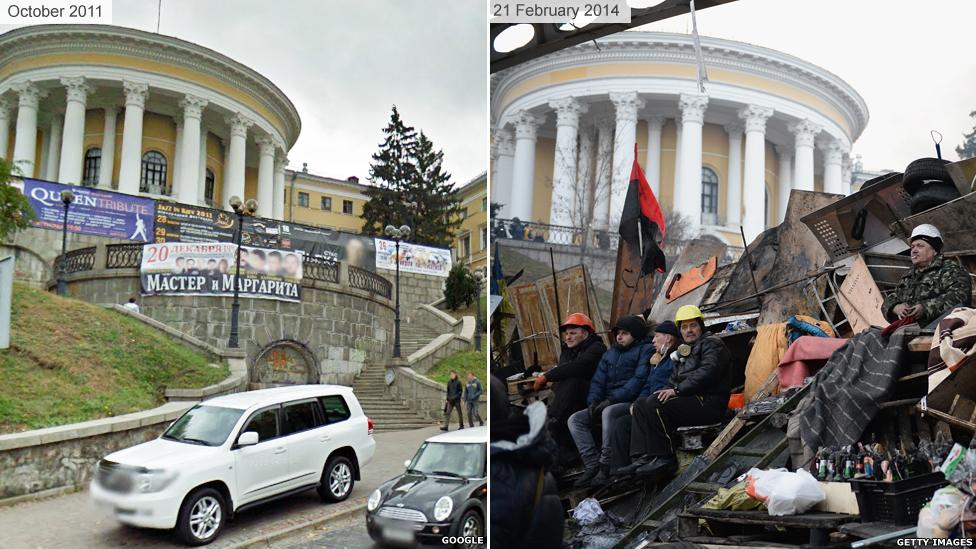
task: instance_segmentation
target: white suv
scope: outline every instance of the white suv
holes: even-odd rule
[[[90,489],[94,502],[123,522],[134,526],[164,529],[176,528],[181,539],[189,545],[204,545],[216,539],[229,517],[245,508],[315,487],[324,501],[337,502],[348,498],[363,466],[371,460],[375,451],[372,422],[365,416],[350,387],[306,384],[220,396],[196,405],[169,426],[159,438],[106,456],[98,463]]]

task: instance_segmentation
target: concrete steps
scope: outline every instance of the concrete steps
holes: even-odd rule
[[[437,423],[429,420],[412,410],[408,405],[394,398],[387,393],[387,386],[385,380],[386,366],[372,365],[365,368],[356,379],[353,386],[356,395],[365,413],[374,423],[374,431],[379,432],[409,430],[429,427]]]

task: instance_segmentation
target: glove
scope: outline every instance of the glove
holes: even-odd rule
[[[612,403],[607,399],[598,403],[591,405],[591,419],[598,420],[601,416],[604,409],[608,407]]]
[[[535,380],[532,388],[536,391],[542,390],[545,386],[547,382],[545,375],[539,375]]]

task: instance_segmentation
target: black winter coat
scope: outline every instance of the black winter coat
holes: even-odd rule
[[[457,401],[461,400],[462,396],[462,385],[459,379],[449,379],[447,386],[447,395],[446,397],[448,401]]]
[[[563,425],[574,412],[586,408],[590,382],[604,353],[607,349],[601,338],[595,334],[591,334],[588,338],[573,348],[568,348],[564,342],[557,366],[546,372],[546,379],[554,383],[553,390],[554,395],[549,404],[548,416]]]
[[[721,339],[713,335],[705,334],[693,345],[690,356],[675,364],[670,381],[670,385],[678,390],[679,396],[730,395],[731,353]]]

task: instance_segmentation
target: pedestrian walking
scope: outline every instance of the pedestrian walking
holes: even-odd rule
[[[485,424],[480,414],[479,409],[479,401],[483,391],[482,385],[479,379],[470,370],[467,374],[467,383],[465,387],[464,398],[467,405],[468,421],[469,427],[473,427],[476,417],[481,427]]]
[[[447,392],[445,406],[445,421],[444,426],[440,429],[443,431],[448,431],[452,411],[456,408],[459,419],[459,429],[464,427],[464,423],[461,405],[462,394],[463,388],[455,370],[450,370],[450,378],[447,385]]]

